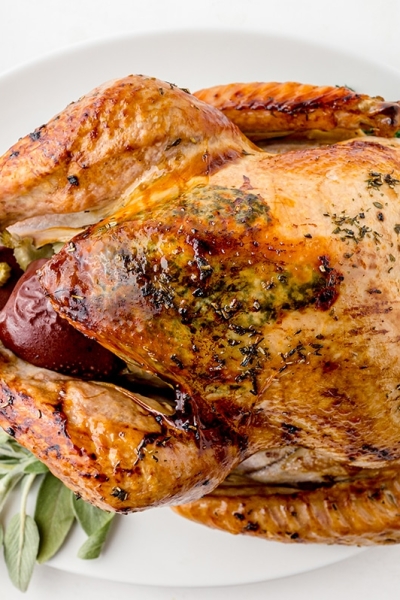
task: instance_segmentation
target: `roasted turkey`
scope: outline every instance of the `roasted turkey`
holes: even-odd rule
[[[400,542],[400,197],[399,104],[357,94],[350,89],[281,84],[237,84],[191,93],[146,76],[131,76],[103,85],[15,144],[0,160],[0,219],[9,239],[28,238],[37,247],[62,241],[65,245],[38,270],[39,283],[58,315],[120,358],[127,367],[117,381],[86,380],[29,364],[9,349],[0,348],[0,425],[47,464],[53,473],[84,498],[103,509],[126,512],[170,504],[180,514],[213,527],[282,541],[360,544]]]

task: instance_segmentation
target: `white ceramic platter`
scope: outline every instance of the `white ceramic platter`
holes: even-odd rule
[[[106,80],[133,73],[141,73],[161,78],[192,90],[211,85],[236,81],[272,80],[279,81],[291,80],[320,84],[347,84],[358,91],[383,95],[390,101],[400,97],[400,73],[333,50],[290,39],[252,32],[180,31],[103,40],[73,48],[19,68],[0,77],[0,152],[4,151],[18,138],[44,123],[67,104]],[[76,558],[76,552],[85,537],[76,529],[64,547],[50,564],[60,569],[122,582],[166,586],[208,586],[241,584],[281,577],[310,570],[345,559],[357,553],[361,549],[332,546],[285,545],[248,537],[235,537],[225,533],[211,530],[178,517],[168,509],[157,509],[118,520],[102,557],[94,561],[83,561]]]

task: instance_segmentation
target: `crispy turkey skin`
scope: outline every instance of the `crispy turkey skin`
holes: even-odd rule
[[[126,512],[164,504],[190,503],[176,509],[183,515],[235,533],[247,533],[285,541],[316,541],[347,543],[379,543],[397,540],[400,535],[398,477],[400,453],[400,398],[399,323],[400,145],[396,139],[357,137],[344,142],[271,155],[255,147],[221,112],[179,89],[151,78],[133,77],[101,87],[58,118],[79,121],[94,103],[98,121],[116,130],[105,138],[101,129],[97,133],[104,162],[90,169],[90,157],[99,155],[95,141],[88,151],[89,131],[74,128],[65,146],[86,152],[87,172],[74,185],[69,179],[70,152],[55,168],[45,162],[48,144],[57,141],[57,125],[42,147],[24,139],[7,154],[0,176],[0,202],[3,224],[49,213],[92,210],[105,218],[84,229],[41,269],[40,280],[55,309],[76,328],[95,339],[126,361],[162,378],[176,391],[173,405],[128,392],[112,384],[86,383],[28,365],[5,350],[2,354],[0,423],[49,465],[55,474],[87,499],[104,508]],[[296,453],[273,473],[268,467],[261,478],[242,469],[254,455],[269,457],[286,449]],[[381,107],[392,121],[392,129],[378,132],[393,136],[398,106],[394,103]],[[129,155],[114,140],[122,137],[137,145]],[[45,166],[34,178],[30,169],[40,155]],[[151,135],[157,113],[161,120],[156,139]],[[11,154],[23,155],[11,172]],[[128,116],[122,133],[119,112]],[[112,183],[120,173],[123,181],[114,190]],[[377,111],[376,126],[382,127],[382,113]],[[380,503],[369,500],[380,491]],[[261,119],[267,138],[269,125]],[[51,182],[51,194],[42,195]]]

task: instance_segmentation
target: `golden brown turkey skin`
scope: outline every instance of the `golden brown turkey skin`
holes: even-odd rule
[[[203,89],[195,92],[195,96],[219,109],[231,120],[252,140],[262,140],[267,138],[292,134],[298,135],[307,135],[314,131],[331,132],[335,131],[345,137],[352,137],[363,131],[371,135],[393,137],[400,128],[400,106],[398,102],[386,102],[380,97],[372,97],[357,93],[347,87],[315,86],[293,82],[279,83],[274,82],[264,83],[236,83]]]
[[[94,221],[99,220],[101,214],[109,214],[115,202],[120,203],[123,194],[129,186],[165,178],[173,172],[169,186],[177,185],[182,176],[185,180],[193,176],[205,174],[228,159],[241,154],[253,147],[225,116],[174,85],[144,76],[131,76],[104,84],[70,105],[48,123],[21,139],[0,158],[0,224],[4,227],[22,219],[53,213],[76,213],[87,210],[94,211]]]
[[[400,457],[399,422],[399,342],[398,262],[400,154],[397,140],[367,139],[272,157],[256,149],[230,124],[225,126],[218,110],[198,109],[208,122],[204,145],[210,135],[215,152],[189,153],[192,122],[186,118],[185,103],[193,102],[188,94],[171,89],[179,106],[188,145],[161,146],[160,155],[151,151],[153,166],[121,194],[108,218],[79,235],[44,268],[41,280],[55,308],[75,326],[121,356],[164,378],[176,391],[175,407],[169,408],[138,398],[109,385],[112,411],[102,408],[99,428],[91,399],[81,402],[81,382],[69,381],[71,392],[63,411],[65,440],[72,439],[80,454],[67,445],[65,455],[45,455],[60,436],[58,417],[49,418],[45,437],[36,421],[41,398],[37,389],[26,390],[25,365],[18,365],[19,379],[14,378],[16,367],[2,368],[3,400],[0,416],[2,426],[12,427],[17,439],[35,451],[63,480],[97,504],[124,511],[160,504],[192,501],[218,485],[237,464],[258,451],[293,446],[324,453],[354,480],[372,478],[392,479]],[[115,462],[117,422],[129,396],[129,411],[123,423],[130,424],[128,463],[136,465],[144,445],[147,458],[133,474],[127,466],[123,481]],[[80,458],[92,455],[91,470],[108,478],[104,489],[94,477],[85,477]],[[167,428],[168,445],[158,462],[154,458],[161,425]],[[152,177],[162,157],[174,147],[176,152],[159,178]],[[375,530],[375,522],[366,530],[356,529],[353,540],[363,544]],[[352,489],[340,482],[341,498],[355,511]],[[377,525],[383,535],[393,528],[391,511]],[[92,451],[92,442],[99,430],[112,432]],[[64,208],[56,193],[48,210],[56,212]],[[231,530],[229,511],[220,515],[220,526]],[[303,511],[302,539],[316,539],[304,533],[311,522]],[[19,213],[27,217],[31,201],[25,195]],[[105,386],[92,382],[93,393],[103,397]],[[157,80],[145,80],[155,93],[160,88]],[[153,125],[151,119],[140,124],[146,131]],[[44,389],[52,389],[51,378],[45,379]],[[332,526],[330,539],[339,539]],[[206,510],[201,518],[210,523]]]
[[[111,384],[83,381],[30,365],[0,346],[0,423],[7,433],[27,447],[75,492],[103,509],[124,512],[134,509],[139,510],[155,504],[160,505],[200,498],[207,489],[215,486],[239,460],[235,435],[223,428],[209,427],[198,435],[191,427],[170,418],[171,408],[154,400],[130,392]]]
[[[170,381],[191,397],[203,398],[218,416],[248,439],[248,453],[264,447],[294,442],[335,452],[338,458],[367,465],[400,459],[399,421],[397,403],[400,366],[397,349],[399,316],[397,246],[397,186],[400,179],[399,148],[360,141],[274,157],[259,155],[245,158],[215,173],[207,187],[199,187],[135,215],[135,200],[120,217],[92,228],[74,240],[74,251],[62,251],[43,268],[41,281],[56,309],[77,327],[127,360],[133,360]],[[376,191],[370,181],[372,168],[391,178]]]
[[[213,528],[221,529],[234,534],[247,534],[271,540],[289,543],[319,543],[353,545],[391,544],[400,542],[400,486],[397,469],[388,469],[380,474],[375,473],[374,478],[358,479],[337,483],[331,487],[320,486],[308,491],[282,487],[241,485],[237,487],[227,485],[219,488],[213,493],[193,503],[175,507],[174,510],[180,515]]]

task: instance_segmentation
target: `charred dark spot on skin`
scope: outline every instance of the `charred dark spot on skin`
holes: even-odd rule
[[[256,532],[260,529],[260,525],[256,522],[252,521],[248,521],[248,523],[244,526],[243,531],[246,532]]]
[[[245,110],[256,111],[260,110],[287,114],[290,115],[304,114],[305,116],[312,110],[314,111],[320,109],[324,110],[331,109],[337,110],[343,107],[350,102],[357,102],[360,96],[344,86],[336,89],[333,97],[324,97],[319,94],[317,96],[302,100],[300,98],[292,99],[286,99],[279,101],[275,98],[270,96],[265,99],[258,97],[254,99],[246,99],[241,102],[235,101],[235,104],[231,106],[223,106],[223,109],[232,108],[241,111]]]
[[[45,453],[46,457],[49,457],[49,455],[54,455],[55,453],[55,457],[57,460],[61,460],[62,458],[62,454],[60,446],[58,444],[54,444],[45,449]]]
[[[94,479],[100,483],[106,483],[108,480],[109,482],[109,477],[108,477],[104,474],[97,473],[94,475]]]
[[[281,422],[282,434],[282,438],[287,441],[292,441],[294,437],[296,437],[302,430],[301,428],[292,424],[283,422],[282,424]]]
[[[63,405],[62,400],[54,406],[53,413],[54,422],[59,428],[59,436],[61,433],[64,437],[69,438],[69,435],[67,431],[67,418],[63,410]],[[63,392],[61,392],[61,396],[64,396]]]
[[[33,141],[36,141],[40,139],[42,134],[42,130],[45,129],[46,125],[43,125],[38,128],[34,130],[35,131],[29,134],[29,138]]]
[[[324,374],[330,373],[331,372],[339,368],[340,366],[339,364],[332,361],[325,361],[323,364],[322,369]]]
[[[324,311],[329,310],[336,301],[338,297],[339,293],[338,287],[344,279],[343,275],[330,266],[329,256],[324,255],[319,257],[320,264],[319,265],[319,269],[323,276],[326,283],[321,288],[316,290],[315,307]]]
[[[397,456],[393,456],[392,452],[390,450],[386,449],[381,449],[369,444],[363,444],[362,449],[361,447],[362,453],[364,453],[371,454],[376,457],[383,460],[388,461],[394,460],[398,457]]]
[[[281,425],[282,428],[289,433],[289,434],[294,435],[301,431],[301,428],[298,427],[292,424],[284,423],[284,421]]]
[[[233,514],[234,518],[240,521],[244,521],[245,519],[245,515],[243,513],[235,512]]]
[[[4,413],[2,409],[6,409],[8,407],[13,405],[15,400],[15,397],[10,388],[3,383],[0,386],[0,410]]]
[[[79,185],[79,180],[77,176],[73,175],[69,176],[68,175],[67,179],[70,185],[74,187],[78,187]]]

